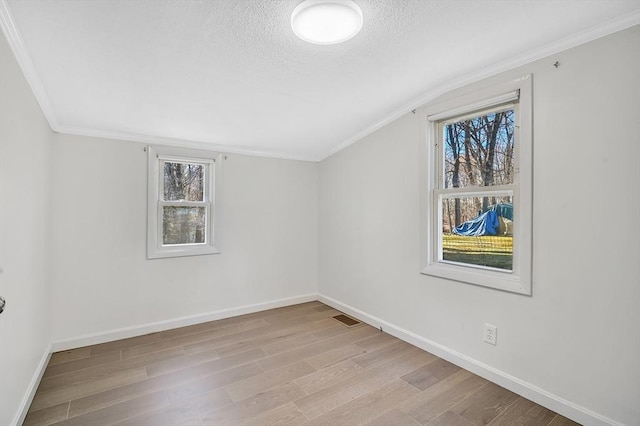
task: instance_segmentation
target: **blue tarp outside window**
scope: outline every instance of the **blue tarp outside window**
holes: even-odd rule
[[[465,222],[454,228],[453,233],[458,235],[467,236],[497,235],[500,225],[499,216],[509,220],[513,220],[513,205],[508,203],[504,203],[502,204],[497,204],[490,207],[486,211],[475,218]]]

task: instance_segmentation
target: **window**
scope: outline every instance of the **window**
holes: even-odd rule
[[[424,108],[423,120],[427,137],[424,180],[427,184],[424,200],[426,224],[424,228],[424,274],[525,294],[531,294],[532,148],[531,75],[472,95]]]
[[[219,173],[216,164],[219,155],[211,152],[165,147],[148,147],[148,236],[147,255],[149,259],[157,258],[212,254],[219,253],[214,243],[215,233],[214,223],[216,215],[215,190]]]

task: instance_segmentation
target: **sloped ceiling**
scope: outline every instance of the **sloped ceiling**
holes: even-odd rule
[[[344,44],[325,46],[311,45],[295,37],[290,28],[290,14],[300,0],[0,0],[0,22],[53,129],[60,132],[213,148],[226,151],[318,161],[441,93],[441,92],[607,34],[640,23],[639,0],[486,0],[468,1],[422,0],[355,0],[364,12],[364,27],[358,35]]]

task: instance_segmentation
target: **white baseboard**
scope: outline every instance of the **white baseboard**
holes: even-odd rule
[[[318,300],[336,309],[344,312],[376,328],[381,328],[385,332],[461,367],[551,410],[584,425],[622,426],[621,423],[557,396],[538,387],[476,360],[445,346],[439,344],[353,307],[340,302],[325,295],[319,294]]]
[[[54,352],[71,349],[108,342],[186,326],[233,317],[246,314],[318,300],[316,293],[299,296],[233,308],[161,321],[140,325],[117,329],[65,339],[53,341],[50,351]]]
[[[38,387],[43,376],[50,359],[52,351],[52,347],[51,344],[47,346],[30,382],[26,392],[22,400],[12,424],[18,426],[23,424]]]

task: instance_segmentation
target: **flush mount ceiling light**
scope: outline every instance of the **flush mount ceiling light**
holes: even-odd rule
[[[305,0],[294,9],[291,18],[291,25],[294,32],[299,38],[310,43],[324,45],[337,44],[348,40],[355,36],[362,29],[363,19],[362,11],[356,3],[350,0]]]

